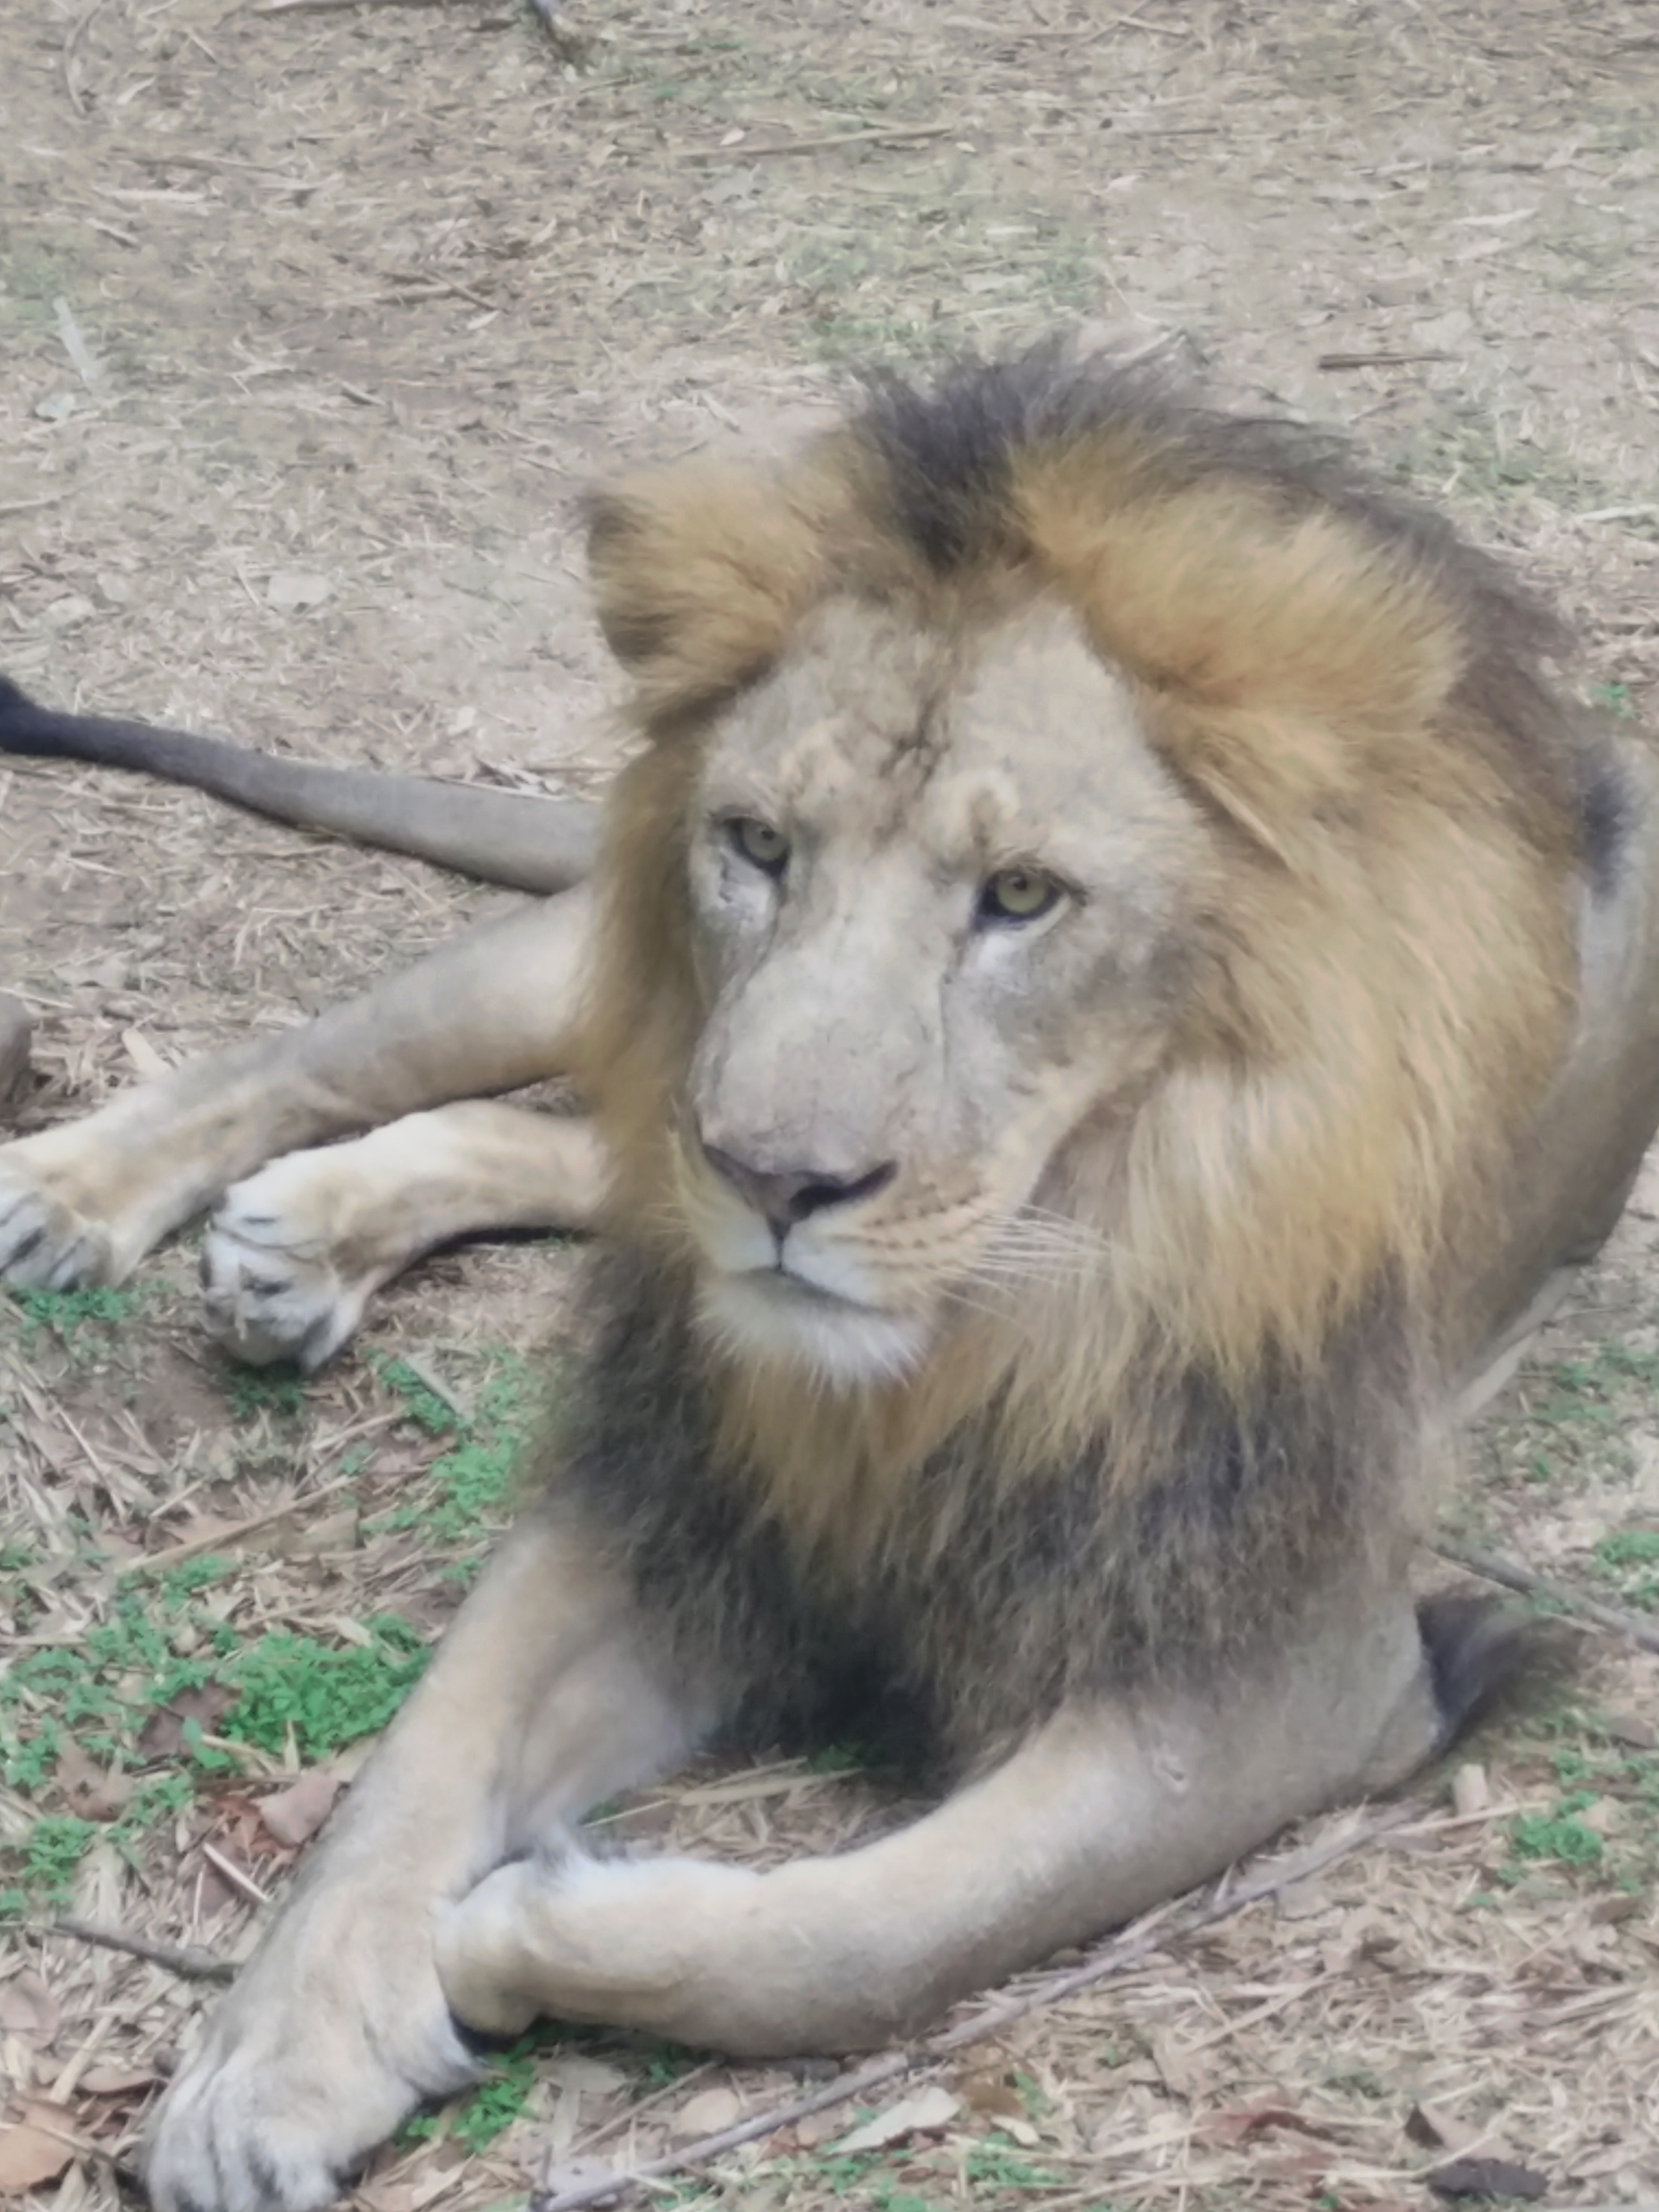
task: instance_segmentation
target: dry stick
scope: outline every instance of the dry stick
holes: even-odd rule
[[[1316,362],[1316,369],[1327,372],[1362,369],[1370,367],[1392,367],[1423,363],[1445,362],[1453,359],[1454,356],[1445,350],[1431,349],[1416,351],[1334,352],[1320,355]]]
[[[678,149],[678,157],[684,161],[737,162],[769,156],[802,155],[857,145],[897,143],[947,137],[957,125],[902,126],[896,125],[789,141],[747,145],[740,143],[726,147]]]
[[[1514,1563],[1490,1553],[1443,1540],[1432,1547],[1437,1555],[1477,1576],[1516,1592],[1541,1598],[1566,1613],[1578,1616],[1631,1640],[1645,1650],[1659,1654],[1659,1628],[1633,1615],[1540,1577]]]
[[[448,0],[266,0],[266,4],[253,8],[250,12],[255,15],[263,16],[296,12],[318,12],[339,10],[362,4],[382,5],[441,5],[448,3]]]
[[[271,1901],[270,1894],[252,1876],[204,1838],[198,1846],[203,1856],[219,1875],[248,1901],[260,1907],[269,1906]]]
[[[74,112],[80,116],[84,116],[88,109],[75,81],[72,66],[76,49],[82,38],[106,3],[106,0],[94,0],[94,3],[76,21],[71,29],[62,50],[61,63],[65,89]]]
[[[135,1558],[125,1563],[131,1571],[150,1571],[172,1566],[203,1553],[212,1553],[240,1541],[244,1537],[302,1510],[356,1482],[356,1474],[344,1474],[278,1505],[228,1525],[207,1535],[185,1540],[156,1553]]]
[[[1164,1909],[1138,1930],[1115,1937],[1078,1966],[1045,1977],[1018,1996],[992,2004],[967,2021],[927,2039],[908,2051],[890,2054],[838,2075],[813,2091],[622,2172],[607,2172],[560,2191],[532,2193],[526,2212],[579,2212],[579,2208],[628,2196],[641,2183],[703,2165],[732,2149],[827,2108],[930,2068],[960,2048],[993,2037],[1032,2012],[1048,2008],[1097,1983],[1122,1974],[1143,1961],[1382,1839],[1418,1816],[1416,1808],[1405,1805],[1327,1845],[1302,1853],[1243,1886],[1220,1892],[1176,1929],[1164,1925]]]
[[[61,1918],[31,1932],[40,1936],[56,1936],[120,1952],[153,1964],[184,1979],[228,1982],[234,1977],[238,1968],[198,1945],[181,1948],[160,1943],[119,1929],[109,1929],[71,1918]]]

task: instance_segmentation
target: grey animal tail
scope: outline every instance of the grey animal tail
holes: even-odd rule
[[[73,759],[143,774],[194,787],[279,821],[434,862],[483,881],[545,894],[567,889],[590,873],[598,846],[598,809],[591,805],[292,759],[208,737],[138,722],[60,713],[35,705],[14,683],[0,676],[0,754]]]
[[[1526,1686],[1527,1680],[1561,1657],[1546,1625],[1528,1617],[1507,1601],[1462,1592],[1449,1592],[1426,1598],[1418,1607],[1419,1629],[1429,1662],[1439,1722],[1437,1755]]]

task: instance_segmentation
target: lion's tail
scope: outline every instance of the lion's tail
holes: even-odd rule
[[[1439,1726],[1434,1755],[1445,1752],[1459,1736],[1525,1686],[1528,1679],[1561,1657],[1548,1624],[1532,1619],[1505,1601],[1463,1592],[1449,1592],[1425,1599],[1418,1607],[1419,1627],[1430,1667]]]
[[[35,705],[15,684],[0,676],[0,754],[76,759],[151,775],[203,790],[261,815],[437,863],[483,881],[546,894],[568,888],[591,872],[597,844],[597,808],[585,804],[292,759],[204,736],[139,722],[60,713]]]

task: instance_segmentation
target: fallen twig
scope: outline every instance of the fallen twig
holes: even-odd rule
[[[1431,349],[1416,351],[1333,352],[1318,356],[1316,364],[1317,369],[1327,372],[1359,369],[1369,367],[1390,367],[1447,362],[1455,357],[1444,350]]]
[[[156,1553],[133,1559],[126,1563],[130,1571],[151,1571],[168,1568],[202,1554],[213,1553],[240,1542],[245,1537],[350,1486],[356,1479],[354,1474],[343,1475],[280,1504],[225,1526],[207,1535],[184,1540]]]
[[[297,12],[316,12],[336,11],[365,4],[383,6],[398,4],[419,6],[448,4],[448,0],[264,0],[264,3],[250,9],[252,15],[264,16]]]
[[[1206,1904],[1172,1927],[1170,1906],[1159,1907],[1136,1928],[1111,1938],[1079,1965],[1047,1976],[911,2048],[847,2070],[810,2092],[624,2172],[602,2172],[562,2190],[534,2192],[526,2212],[579,2212],[581,2207],[624,2198],[642,2183],[704,2165],[727,2152],[818,2112],[931,2068],[967,2045],[996,2036],[1014,2022],[1107,1978],[1127,1972],[1146,1960],[1284,1890],[1421,1818],[1416,1808],[1401,1805],[1331,1843],[1285,1859],[1253,1881],[1230,1888],[1224,1881]]]
[[[705,148],[678,149],[678,158],[685,161],[740,162],[757,158],[803,155],[853,146],[930,139],[948,136],[957,125],[945,125],[905,126],[893,125],[793,140]]]
[[[74,316],[67,299],[60,295],[54,299],[53,307],[61,341],[84,386],[90,388],[97,383],[100,374],[98,365]]]
[[[94,3],[73,25],[64,43],[60,58],[64,87],[74,112],[80,116],[85,116],[88,108],[74,77],[73,64],[77,46],[106,3],[106,0],[94,0]]]
[[[106,1928],[70,1918],[61,1918],[31,1932],[40,1935],[64,1937],[120,1952],[159,1966],[183,1979],[230,1982],[238,1969],[200,1946],[177,1947],[163,1944],[118,1929]]]
[[[252,1904],[263,1907],[270,1903],[270,1894],[246,1872],[204,1838],[198,1845],[203,1856],[221,1876]]]
[[[1518,1593],[1539,1598],[1569,1615],[1577,1616],[1632,1641],[1645,1650],[1659,1654],[1659,1628],[1632,1614],[1540,1577],[1516,1563],[1492,1553],[1445,1540],[1432,1546],[1437,1555],[1477,1576]]]

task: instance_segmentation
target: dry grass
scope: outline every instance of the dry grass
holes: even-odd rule
[[[609,680],[583,611],[570,495],[613,461],[782,436],[830,403],[848,357],[996,343],[1074,313],[1174,332],[1236,392],[1332,417],[1557,590],[1586,637],[1585,684],[1658,714],[1659,56],[1642,5],[1152,4],[1100,11],[1061,0],[945,10],[907,0],[715,10],[704,0],[594,0],[578,64],[503,0],[283,12],[194,0],[13,0],[0,91],[0,663],[41,690],[348,757],[577,789],[605,772]],[[1420,2176],[1471,2137],[1547,2178],[1553,2203],[1659,2204],[1656,1677],[1652,1660],[1593,1639],[1577,1679],[1474,1747],[1491,1803],[1461,1826],[1437,1817],[957,2062],[950,2114],[915,2141],[841,2156],[836,2116],[766,2139],[703,2178],[713,2197],[771,2212],[934,2205],[1364,2209],[1427,2203]],[[443,1258],[383,1301],[373,1343],[416,1361],[477,1418],[446,1435],[408,1377],[351,1357],[294,1403],[234,1382],[194,1334],[187,1248],[161,1256],[131,1307],[0,1316],[0,1535],[24,1549],[0,1596],[9,1657],[79,1653],[142,1600],[172,1662],[230,1664],[280,1635],[349,1654],[377,1613],[429,1634],[455,1597],[455,1570],[501,1514],[482,1465],[517,1421],[510,1361],[559,1328],[562,1261],[525,1245]],[[0,770],[0,980],[32,1002],[41,1028],[30,1124],[84,1108],[150,1063],[307,1011],[440,935],[482,897],[409,865],[318,846],[177,796],[23,767]],[[295,1855],[294,1776],[351,1758],[300,1729],[251,1744],[216,1681],[0,1801],[0,1833],[21,1842],[42,1814],[94,1822],[58,1836],[76,1910],[155,1940],[240,1956]],[[1659,1526],[1655,1206],[1644,1200],[1479,1444],[1457,1528],[1599,1595],[1651,1604],[1639,1540]],[[117,1952],[20,1936],[0,1960],[0,2051],[15,2108],[41,2099],[53,2212],[102,2203],[203,1989]],[[471,2154],[453,2133],[383,2156],[359,2192],[373,2212],[497,2206],[584,2157],[627,2163],[798,2083],[586,2036],[556,2043],[493,2094],[504,2130]],[[785,1766],[743,1778],[706,1773],[617,1820],[629,1834],[750,1859],[837,1844],[893,1813],[856,1779]],[[234,1564],[194,1591],[122,1581],[135,1552],[223,1546]],[[121,1790],[193,1771],[191,1798],[137,1820]],[[1438,356],[1324,371],[1336,355]]]

